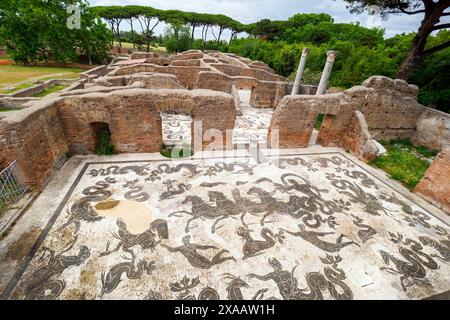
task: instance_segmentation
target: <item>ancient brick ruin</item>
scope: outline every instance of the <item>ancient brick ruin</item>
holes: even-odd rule
[[[0,97],[0,104],[12,105],[14,110],[0,113],[0,168],[15,166],[2,172],[13,173],[25,193],[16,204],[18,208],[4,211],[0,220],[0,236],[4,235],[0,251],[0,299],[233,299],[420,299],[445,294],[449,291],[450,187],[450,116],[417,103],[418,88],[403,81],[374,76],[357,86],[342,92],[326,89],[335,53],[329,51],[324,74],[318,86],[304,86],[299,75],[294,83],[276,74],[265,64],[224,53],[189,51],[174,55],[140,53],[114,58],[110,65],[103,65],[83,73],[80,79],[63,90],[40,99],[28,97]],[[441,151],[413,192],[366,163],[379,155],[382,147],[377,140],[407,137],[416,143]],[[193,156],[167,158],[166,150],[186,144],[193,149]],[[106,136],[117,154],[110,156],[98,151],[101,136]],[[324,117],[320,129],[317,120],[320,115]]]
[[[413,141],[440,151],[449,145],[450,137],[450,117],[446,114],[424,107],[417,102],[418,88],[403,81],[377,76],[367,79],[362,85],[351,88],[343,92],[315,95],[317,88],[297,84],[295,95],[291,95],[293,84],[263,63],[236,56],[217,52],[188,51],[180,54],[162,55],[154,53],[134,53],[128,57],[118,57],[108,66],[101,66],[83,74],[80,80],[64,90],[41,100],[0,99],[0,103],[11,103],[22,110],[0,114],[0,157],[11,161],[16,160],[29,185],[39,189],[46,183],[56,169],[71,155],[93,153],[96,141],[93,126],[99,123],[107,124],[115,150],[120,153],[144,153],[160,152],[163,143],[160,113],[165,112],[188,115],[193,119],[191,131],[193,145],[195,133],[202,136],[210,129],[218,130],[223,136],[221,143],[225,149],[233,149],[233,143],[227,133],[235,128],[235,123],[240,114],[240,90],[248,90],[250,94],[249,103],[252,108],[272,108],[274,112],[268,131],[268,146],[274,148],[304,148],[309,146],[318,114],[324,114],[325,118],[317,136],[317,143],[325,147],[340,147],[366,161],[375,158],[379,151],[374,139],[409,138]],[[425,192],[429,187],[424,183],[417,187],[424,194],[440,203],[445,202],[441,192]],[[211,141],[202,141],[202,145],[193,148],[198,151],[207,147]],[[433,185],[439,184],[448,191],[448,181],[435,181]],[[194,128],[194,122],[202,122],[200,131]]]

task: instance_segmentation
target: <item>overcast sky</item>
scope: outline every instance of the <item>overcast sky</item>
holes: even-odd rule
[[[176,9],[188,11],[217,14],[221,13],[231,17],[243,23],[248,23],[255,22],[264,18],[268,18],[274,20],[284,20],[296,13],[328,13],[334,18],[335,22],[354,22],[359,21],[362,26],[370,26],[373,21],[366,12],[360,15],[350,14],[344,1],[340,0],[243,0],[88,0],[92,6],[99,5],[145,5],[160,9]],[[385,37],[391,37],[398,33],[417,31],[419,25],[422,18],[422,14],[415,15],[392,15],[386,20],[381,22],[381,27],[385,29]],[[128,29],[127,25],[123,23],[122,29]],[[445,22],[450,22],[450,17],[446,17]],[[156,32],[162,32],[162,26]]]

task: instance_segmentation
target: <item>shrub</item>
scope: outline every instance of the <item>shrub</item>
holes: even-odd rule
[[[114,153],[114,146],[112,145],[110,133],[105,131],[99,133],[98,138],[98,143],[96,149],[96,154],[99,155],[113,155]]]

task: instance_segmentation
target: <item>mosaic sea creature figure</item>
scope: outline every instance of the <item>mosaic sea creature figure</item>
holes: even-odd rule
[[[396,204],[400,206],[402,211],[408,215],[403,218],[408,224],[409,226],[413,227],[417,224],[419,224],[426,228],[432,228],[428,221],[431,219],[429,215],[421,211],[413,210],[411,206],[405,202],[399,199],[394,193],[389,196],[384,195],[380,197],[384,200]]]
[[[100,254],[100,257],[105,256],[118,251],[121,247],[123,251],[134,255],[132,248],[136,246],[140,246],[144,250],[149,249],[153,251],[161,241],[161,239],[168,239],[169,236],[168,233],[167,221],[162,219],[157,219],[152,222],[148,230],[140,234],[133,234],[127,230],[127,226],[121,219],[117,219],[117,225],[119,228],[118,234],[114,233],[113,234],[114,237],[120,241],[113,250],[109,250],[110,242],[108,241],[105,251]]]
[[[219,213],[223,214],[223,216],[215,221],[213,228],[216,229],[217,223],[232,216],[240,215],[240,219],[243,225],[246,226],[244,219],[245,215],[248,211],[242,211],[241,207],[239,206],[233,201],[227,198],[223,193],[215,191],[209,191],[208,194],[209,200],[216,203],[216,207]]]
[[[281,230],[278,234],[274,234],[270,229],[266,228],[261,229],[260,235],[265,240],[254,240],[251,235],[249,229],[242,227],[238,227],[237,234],[245,241],[242,250],[244,255],[243,260],[258,255],[262,254],[265,250],[269,249],[275,246],[277,239],[281,244],[285,238]]]
[[[328,285],[327,281],[321,273],[317,272],[311,272],[306,275],[306,281],[309,288],[303,289],[298,289],[298,281],[294,276],[294,272],[298,265],[293,268],[291,272],[283,269],[281,263],[275,258],[269,258],[269,264],[273,269],[273,271],[265,275],[249,274],[248,278],[255,278],[262,281],[274,281],[281,295],[284,300],[322,300],[323,296],[321,291],[327,289]],[[310,293],[304,293],[308,291]]]
[[[391,236],[391,241],[400,244],[404,244],[399,246],[398,251],[404,260],[395,256],[394,255],[383,250],[379,251],[386,265],[389,265],[391,261],[395,268],[387,267],[381,267],[380,269],[393,274],[400,274],[400,282],[404,291],[406,291],[408,287],[412,286],[414,282],[405,283],[405,281],[410,279],[416,282],[432,286],[426,278],[427,271],[426,268],[433,270],[439,269],[439,265],[434,261],[432,257],[422,251],[423,248],[421,244],[408,238],[403,242],[403,236],[399,233],[396,235],[389,233]]]
[[[64,254],[72,249],[75,242],[74,240],[61,253],[57,254],[49,248],[45,247],[43,249],[43,255],[40,259],[44,259],[45,252],[51,254],[46,265],[37,269],[25,282],[24,287],[25,296],[27,300],[52,300],[58,298],[64,289],[66,284],[64,280],[54,279],[72,266],[79,266],[89,258],[90,254],[90,249],[85,246],[81,246],[77,255],[68,256]]]
[[[230,300],[244,300],[241,289],[239,288],[245,287],[243,288],[248,288],[248,284],[239,277],[226,273],[228,274],[224,274],[225,276],[224,280],[225,279],[231,279],[231,281],[228,285],[226,289],[228,294],[227,297]]]
[[[242,293],[241,288],[248,288],[249,286],[246,282],[239,277],[237,277],[234,275],[229,273],[225,273],[223,279],[230,280],[228,284],[226,289],[227,293],[227,299],[230,300],[244,300],[243,294]],[[252,300],[255,300],[259,298],[262,298],[264,293],[269,289],[260,289],[262,290],[258,290]]]
[[[202,245],[198,244],[190,243],[190,235],[182,237],[183,245],[176,247],[171,247],[165,244],[160,244],[163,246],[170,252],[175,253],[181,253],[188,261],[193,267],[201,269],[209,269],[214,266],[225,262],[229,260],[236,260],[232,257],[222,257],[223,254],[229,252],[227,250],[223,249],[216,253],[211,260],[202,255],[197,252],[200,250],[207,250],[218,249],[217,247],[208,245]]]
[[[147,193],[143,191],[145,187],[141,186],[137,185],[137,184],[139,180],[137,179],[132,181],[128,181],[123,187],[126,188],[131,189],[124,194],[125,199],[129,200],[133,200],[139,202],[143,202],[147,201],[150,197]]]
[[[316,213],[319,209],[322,214],[331,215],[337,212],[342,212],[342,207],[335,202],[326,200],[322,198],[322,193],[326,193],[329,191],[325,189],[320,189],[312,185],[312,183],[306,179],[298,175],[292,173],[288,173],[282,175],[280,179],[282,183],[281,184],[275,183],[276,190],[286,193],[292,191],[296,191],[301,193],[305,195],[307,201],[302,201],[302,206],[303,212]]]
[[[187,185],[183,183],[178,184],[176,187],[174,186],[175,180],[168,180],[163,182],[163,184],[167,185],[167,190],[161,193],[159,199],[162,200],[172,199],[175,195],[180,195],[187,191],[191,188],[191,185]]]
[[[334,243],[323,240],[320,238],[330,235],[335,234],[335,232],[322,232],[310,231],[306,230],[305,226],[301,224],[298,224],[299,230],[298,232],[294,232],[283,229],[286,233],[290,234],[297,237],[301,237],[304,240],[309,242],[320,249],[327,252],[333,253],[338,252],[345,247],[352,245],[360,246],[355,241],[350,241],[344,242],[343,239],[348,237],[342,234],[340,234]]]
[[[349,300],[353,299],[353,293],[349,286],[344,281],[346,276],[343,270],[338,268],[338,264],[341,260],[340,256],[333,257],[328,255],[324,258],[320,258],[324,264],[331,265],[324,268],[324,275],[320,272],[310,272],[305,275],[305,279],[308,287],[302,289],[298,288],[298,280],[295,278],[294,273],[298,265],[294,266],[291,272],[283,270],[281,263],[276,258],[269,258],[269,263],[274,271],[268,274],[261,276],[254,274],[249,274],[249,278],[255,278],[262,281],[267,281],[271,280],[275,282],[283,299],[288,300],[322,300],[323,296],[322,291],[327,290],[334,299],[341,300]],[[340,288],[339,292],[336,287]]]
[[[342,166],[344,165],[350,168],[352,168],[355,166],[350,161],[341,159],[339,156],[334,156],[330,158],[320,157],[315,159],[315,162],[319,163],[320,166],[324,168],[325,168],[329,167],[329,163],[331,163],[337,166]]]
[[[93,186],[88,187],[82,191],[83,197],[75,202],[67,211],[69,217],[68,218],[67,222],[62,225],[59,229],[63,229],[73,223],[77,221],[94,222],[99,221],[104,218],[96,213],[91,204],[93,202],[100,202],[105,200],[109,198],[112,194],[112,192],[106,189],[110,186],[110,183],[103,181],[99,181]]]
[[[266,219],[271,215],[275,213],[280,214],[288,214],[293,208],[287,203],[280,201],[273,197],[273,193],[270,193],[258,187],[251,187],[248,192],[249,195],[256,194],[259,198],[261,203],[264,208],[265,213],[262,218],[260,222],[263,227]]]
[[[185,213],[192,216],[187,222],[185,229],[185,232],[188,233],[190,229],[190,223],[195,220],[203,218],[212,220],[213,219],[217,220],[224,217],[225,215],[215,207],[209,205],[198,196],[187,196],[181,204],[186,204],[190,202],[192,206],[191,212],[183,210],[171,213],[168,217],[174,216],[178,216],[179,213]],[[211,232],[214,233],[215,231],[215,227],[216,223],[214,223],[211,228]]]
[[[431,256],[436,258],[442,261],[443,262],[450,262],[450,241],[445,239],[443,239],[439,241],[433,239],[427,236],[423,236],[419,237],[419,239],[422,244],[426,246],[432,247],[437,250],[440,254],[431,254]]]
[[[296,166],[300,165],[308,168],[309,171],[317,171],[317,169],[313,167],[312,163],[309,161],[303,160],[305,159],[298,157],[294,157],[296,158],[291,158],[281,159],[279,160],[279,164],[280,168],[284,169],[286,168],[285,164],[291,165],[292,166]]]
[[[353,293],[349,286],[344,282],[346,276],[344,271],[338,267],[339,262],[343,259],[338,255],[334,257],[330,255],[326,255],[326,258],[320,258],[323,264],[332,265],[324,267],[324,275],[326,276],[328,283],[328,288],[329,292],[334,299],[339,300],[353,300]],[[337,285],[340,288],[339,292],[336,288]],[[340,290],[343,293],[339,293]]]
[[[379,216],[380,212],[384,212],[388,216],[393,219],[396,220],[395,218],[387,213],[382,204],[375,196],[371,194],[366,192],[360,187],[356,184],[344,179],[340,178],[334,174],[327,174],[327,179],[331,180],[331,184],[335,187],[340,190],[340,194],[347,195],[352,203],[359,203],[365,205],[365,211],[371,215],[375,216]]]
[[[93,177],[101,176],[118,175],[124,175],[130,173],[128,172],[133,172],[138,175],[140,176],[144,176],[146,175],[149,168],[149,166],[147,165],[135,165],[122,167],[122,168],[116,165],[112,166],[110,166],[105,169],[91,169],[88,174]]]
[[[165,163],[158,165],[156,169],[152,171],[149,177],[144,180],[146,181],[150,181],[161,180],[161,175],[164,174],[170,174],[179,172],[183,169],[185,169],[189,171],[192,177],[202,172],[197,170],[198,165],[196,164],[185,163],[179,164],[175,166],[171,166]]]
[[[376,233],[377,235],[377,231],[369,225],[365,224],[364,225],[364,220],[359,217],[352,215],[353,219],[354,217],[353,223],[360,228],[357,233],[359,238],[361,239],[364,244],[366,242],[373,237]]]
[[[356,180],[361,180],[361,185],[367,188],[373,188],[378,190],[379,188],[378,186],[373,179],[372,179],[365,173],[364,172],[355,170],[351,171],[338,167],[335,172],[343,172],[346,176]]]
[[[213,166],[209,166],[209,167],[205,175],[212,176],[224,171],[231,172],[235,174],[243,174],[245,173],[249,175],[253,175],[253,167],[255,166],[251,166],[245,163],[238,162],[230,163],[220,162],[216,162]],[[236,171],[234,170],[238,167],[242,168],[241,169],[241,170]]]
[[[254,202],[247,198],[242,196],[238,188],[234,188],[231,192],[234,201],[239,208],[243,213],[245,212],[251,214],[255,214],[262,213],[266,212],[265,205],[259,202]],[[243,223],[245,225],[244,220]]]
[[[135,257],[133,254],[130,261],[122,262],[115,265],[106,273],[104,271],[101,273],[101,277],[102,289],[100,295],[108,294],[114,291],[123,280],[121,275],[125,274],[127,278],[131,280],[136,279],[140,279],[145,271],[149,276],[155,268],[154,261],[148,262],[145,259],[141,260],[135,267]]]
[[[197,299],[193,293],[192,295],[191,290],[200,284],[199,277],[193,278],[189,278],[185,275],[181,281],[173,283],[170,283],[170,288],[172,292],[180,292],[178,296],[177,295],[177,300],[220,300],[220,297],[216,290],[210,287],[203,288],[199,294]]]

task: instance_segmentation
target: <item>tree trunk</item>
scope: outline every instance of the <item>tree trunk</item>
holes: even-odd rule
[[[207,25],[203,25],[202,32],[202,45],[204,51],[205,48],[204,33],[206,26]]]
[[[235,36],[236,36],[237,32],[232,32],[230,39],[229,44],[230,45],[232,41],[233,41]]]
[[[146,23],[146,34],[145,39],[146,37],[147,52],[150,52],[150,23],[151,23],[149,20],[147,25]]]
[[[205,50],[206,46],[207,39],[207,35],[209,27],[210,26],[206,26],[205,34],[204,37],[203,46],[203,50]]]
[[[117,26],[116,30],[119,43],[119,48],[122,48],[122,46],[120,34],[120,26],[121,20],[117,20]]]
[[[436,5],[431,4],[425,6],[425,14],[420,27],[416,35],[413,40],[411,48],[406,58],[402,64],[398,72],[396,77],[403,80],[408,81],[412,74],[415,68],[421,60],[427,41],[428,36],[430,35],[433,30],[433,28],[439,21],[445,8],[446,7],[440,7]]]
[[[192,49],[193,45],[194,38],[194,34],[196,27],[195,25],[192,25],[192,31],[190,45],[190,49]]]
[[[133,19],[130,19],[131,31],[131,35],[133,47],[133,51],[135,48],[134,34],[133,23]]]
[[[219,27],[219,32],[217,40],[217,47],[219,46],[222,33],[223,33],[224,29],[223,27]]]

